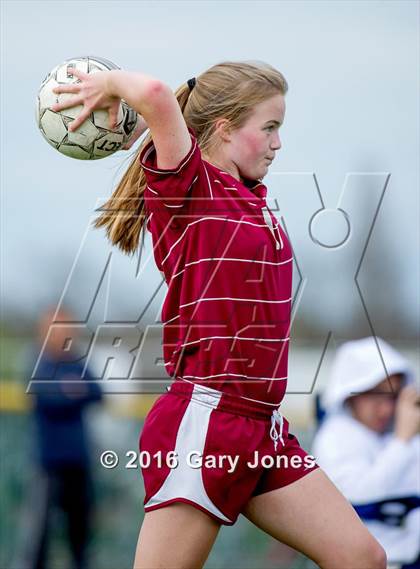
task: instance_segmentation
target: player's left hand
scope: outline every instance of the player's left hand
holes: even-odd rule
[[[76,83],[64,84],[59,85],[53,89],[53,93],[70,93],[76,95],[64,101],[53,105],[50,109],[56,112],[79,105],[83,105],[83,109],[74,121],[69,124],[68,131],[74,131],[85,121],[94,110],[101,109],[108,109],[110,129],[114,128],[117,122],[120,99],[111,94],[109,90],[109,77],[110,71],[104,71],[89,74],[73,68],[68,71],[80,80]]]

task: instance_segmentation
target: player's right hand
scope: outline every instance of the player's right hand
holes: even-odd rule
[[[54,88],[53,92],[58,94],[63,93],[70,93],[76,96],[54,105],[50,109],[56,112],[79,105],[83,105],[83,109],[74,121],[69,124],[68,131],[74,131],[85,121],[94,110],[101,109],[108,110],[110,129],[113,129],[117,123],[118,112],[120,103],[120,99],[111,94],[109,88],[109,71],[103,71],[96,73],[86,73],[72,67],[68,72],[79,79],[78,83],[61,84]]]
[[[419,395],[418,391],[413,386],[406,386],[401,391],[398,397],[395,413],[395,436],[403,440],[407,441],[410,439],[420,431],[420,418]]]

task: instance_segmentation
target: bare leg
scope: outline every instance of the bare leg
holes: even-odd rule
[[[139,535],[134,564],[134,569],[200,569],[205,563],[220,528],[220,524],[203,512],[190,505],[182,503],[174,503],[168,506],[146,513]]]
[[[280,541],[300,551],[324,569],[386,569],[386,556],[383,549],[363,524],[352,507],[321,469],[317,469],[288,486],[256,496],[249,501],[243,514],[264,531]]]

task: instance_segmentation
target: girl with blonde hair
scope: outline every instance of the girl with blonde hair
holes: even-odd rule
[[[96,222],[96,227],[104,227],[111,242],[130,255],[137,250],[143,225],[152,233],[154,260],[169,286],[162,309],[164,361],[167,373],[173,380],[167,393],[160,396],[148,414],[140,438],[140,450],[152,460],[142,468],[145,485],[145,515],[139,537],[134,564],[135,569],[165,567],[184,569],[202,567],[222,525],[233,525],[240,513],[273,537],[305,554],[323,568],[385,569],[385,552],[363,525],[353,509],[309,455],[302,449],[279,408],[286,389],[292,291],[292,250],[286,234],[266,204],[267,187],[262,182],[281,144],[278,132],[284,120],[287,83],[280,71],[262,62],[222,62],[182,84],[175,93],[163,81],[149,75],[118,70],[89,75],[72,69],[79,82],[55,88],[57,93],[73,93],[75,97],[53,106],[53,111],[80,104],[84,107],[70,127],[76,130],[94,109],[108,109],[111,128],[115,124],[121,98],[140,114],[149,131],[124,176]]]

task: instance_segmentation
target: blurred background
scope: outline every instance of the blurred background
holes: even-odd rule
[[[162,1],[52,2],[8,0],[2,2],[1,286],[0,449],[1,453],[0,504],[0,568],[22,569],[24,545],[30,540],[32,499],[36,468],[37,415],[30,384],[44,338],[40,338],[39,321],[47,311],[61,306],[70,311],[78,332],[77,352],[101,386],[103,400],[85,408],[84,419],[90,442],[90,459],[95,501],[88,559],[91,569],[131,568],[142,513],[143,487],[139,469],[125,467],[125,452],[136,451],[145,414],[168,381],[162,365],[160,312],[167,288],[154,264],[149,232],[139,253],[130,259],[109,246],[103,231],[91,230],[96,208],[106,201],[130,160],[133,150],[92,162],[77,161],[59,154],[42,139],[34,120],[35,97],[43,77],[60,61],[80,55],[99,55],[129,70],[139,70],[165,80],[173,89],[217,62],[228,60],[263,60],[280,69],[289,83],[285,124],[280,131],[283,146],[264,181],[268,187],[268,204],[288,232],[295,252],[293,327],[290,357],[288,393],[283,408],[303,446],[309,449],[316,425],[314,397],[326,383],[333,351],[342,341],[376,334],[402,351],[418,373],[419,261],[419,2],[299,1]],[[310,566],[301,556],[278,544],[241,518],[233,528],[223,528],[206,565],[208,569],[235,567],[239,569]],[[54,511],[47,567],[65,569],[71,564],[62,512]],[[116,469],[104,469],[98,459],[105,449],[115,450],[123,459]],[[116,334],[131,351],[119,349],[114,340]]]

